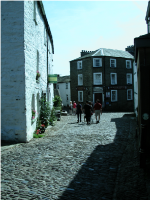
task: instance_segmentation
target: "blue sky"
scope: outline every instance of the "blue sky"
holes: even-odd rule
[[[70,61],[79,57],[82,50],[93,51],[100,48],[108,48],[112,49],[125,50],[126,47],[134,44],[134,38],[147,33],[147,27],[145,19],[148,1],[43,1],[45,11],[50,28],[52,33],[54,45],[54,53],[53,57],[54,63],[53,74],[59,74],[62,76],[70,74]]]

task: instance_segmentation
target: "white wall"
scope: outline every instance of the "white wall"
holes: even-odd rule
[[[28,142],[33,136],[33,133],[36,127],[36,120],[32,125],[31,122],[32,113],[31,115],[32,104],[31,106],[32,99],[32,95],[36,96],[35,97],[35,109],[37,112],[37,95],[39,92],[39,97],[41,97],[42,91],[48,95],[49,91],[52,93],[52,87],[51,85],[47,91],[47,43],[45,46],[44,41],[44,32],[46,28],[44,22],[43,18],[41,16],[41,12],[36,1],[36,16],[37,26],[33,18],[34,1],[24,1],[25,9],[25,15],[24,13],[25,19],[24,29],[25,31],[25,74],[26,80],[25,78],[26,99],[26,120],[27,134],[27,138]],[[39,83],[36,82],[36,75],[37,55],[37,49],[39,53],[39,71],[41,75],[39,81]],[[49,60],[48,71],[50,71],[50,68],[52,64],[52,58],[51,54],[49,54],[48,59]],[[51,99],[53,94],[52,94],[51,95]]]
[[[2,1],[1,4],[1,139],[4,140],[26,141],[26,134],[25,113],[25,77],[24,54],[24,22],[23,18],[24,8],[24,1]]]
[[[58,86],[59,84],[59,90],[63,105],[63,106],[67,106],[67,103],[69,105],[71,100],[70,97],[70,82],[68,82],[68,89],[66,89],[66,83],[57,83]],[[66,100],[66,96],[68,93],[68,101]]]
[[[47,94],[50,89],[51,95],[50,94],[52,100],[53,96],[53,84],[49,85],[47,90],[47,71],[50,71],[52,67],[52,47],[50,43],[50,52],[48,58],[49,65],[47,69],[47,47],[44,43],[44,33],[45,25],[39,8],[35,2],[37,7],[36,12],[37,26],[33,19],[34,1],[2,1],[1,18],[2,27],[1,32],[1,61],[2,67],[1,71],[2,75],[1,84],[2,87],[1,104],[2,109],[1,110],[2,119],[1,136],[2,140],[11,140],[21,142],[27,142],[33,138],[33,133],[36,127],[36,121],[31,125],[31,119],[32,115],[31,111],[32,107],[32,97],[34,97],[34,103],[36,112],[37,111],[38,99],[41,97],[42,91]],[[39,53],[39,71],[41,75],[39,84],[36,80],[37,52],[38,49]]]

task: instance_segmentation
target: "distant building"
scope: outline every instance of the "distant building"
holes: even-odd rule
[[[53,61],[54,47],[53,40],[49,25],[46,18],[42,1],[2,1],[1,4],[1,118],[1,140],[20,142],[27,142],[33,138],[33,133],[36,128],[36,121],[40,113],[40,105],[39,101],[42,95],[46,98],[47,101],[51,102],[54,96],[53,85],[48,83],[48,75],[53,73]],[[33,115],[32,110],[36,110],[35,117]],[[38,70],[40,74],[38,78]]]
[[[102,48],[91,52],[83,51],[80,53],[85,53],[86,55],[81,54],[81,57],[70,61],[70,68],[71,90],[71,100],[79,101],[83,104],[85,104],[86,100],[93,101],[91,102],[95,103],[96,99],[99,99],[102,104],[103,109],[107,111],[133,111],[134,107],[133,90],[133,64],[134,58],[131,54],[126,51],[117,50],[111,49]]]
[[[128,47],[124,49],[129,52],[133,57],[135,53],[134,51],[135,51],[134,45],[130,45],[132,46],[126,46]]]
[[[69,106],[71,100],[70,95],[70,75],[66,76],[60,76],[58,75],[57,79],[57,83],[56,87],[59,92],[59,94],[62,100],[63,106]]]

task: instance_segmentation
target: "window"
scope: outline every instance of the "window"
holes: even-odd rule
[[[59,84],[57,84],[57,89],[59,89]]]
[[[115,68],[116,66],[116,59],[110,59],[110,66],[111,68]]]
[[[66,89],[68,89],[68,83],[66,83]]]
[[[111,85],[116,85],[117,83],[117,73],[112,73],[110,74],[111,78]]]
[[[78,91],[78,100],[79,102],[83,102],[83,91]]]
[[[126,77],[127,79],[127,84],[132,84],[132,73],[127,73]]]
[[[33,20],[34,20],[36,25],[37,25],[36,16],[36,1],[33,1],[34,6],[33,4],[34,8],[33,6]]]
[[[131,60],[126,60],[126,67],[127,69],[131,69]]]
[[[93,58],[93,67],[102,67],[102,58]]]
[[[82,74],[78,74],[78,85],[83,85],[83,75]]]
[[[77,64],[77,69],[82,69],[82,61],[78,61]]]
[[[111,102],[113,102],[117,101],[117,90],[111,90]]]
[[[66,94],[66,101],[68,101],[68,94]]]
[[[132,89],[128,89],[127,92],[127,100],[132,100]]]
[[[93,84],[96,85],[101,85],[102,83],[102,73],[93,73]]]
[[[39,51],[37,49],[37,63],[36,68],[36,72],[39,71]]]
[[[44,28],[44,45],[46,45],[47,39],[47,33],[45,27]]]

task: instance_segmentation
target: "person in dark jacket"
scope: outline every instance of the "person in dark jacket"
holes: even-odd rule
[[[86,120],[87,124],[90,124],[91,110],[91,106],[90,106],[88,101],[86,101],[86,104],[84,106],[84,112],[86,116]]]
[[[82,106],[79,101],[76,106],[76,110],[78,121],[77,119],[77,123],[79,123],[79,116],[80,118],[80,123],[81,121],[81,116],[82,110]]]

